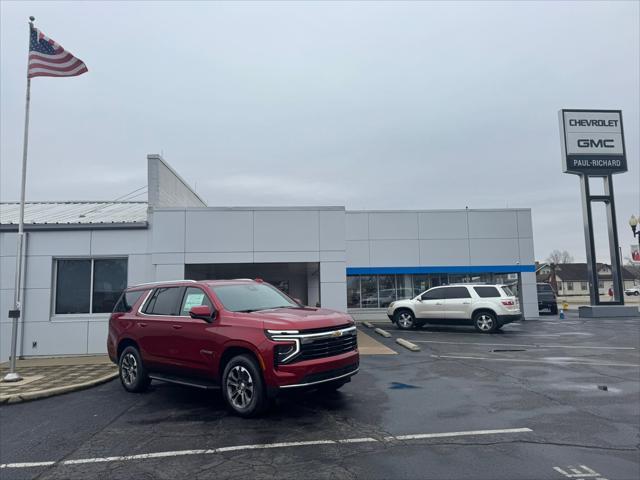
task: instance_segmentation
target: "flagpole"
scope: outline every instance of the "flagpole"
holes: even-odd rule
[[[21,288],[22,278],[24,234],[24,220],[26,176],[28,145],[29,118],[30,104],[30,91],[31,79],[28,75],[28,67],[27,69],[27,80],[25,110],[25,117],[21,182],[21,191],[17,243],[15,284],[14,293],[14,304],[13,309],[9,312],[9,316],[12,320],[11,352],[9,373],[6,374],[3,380],[6,382],[15,382],[23,379],[16,370],[17,345],[18,323],[22,308]],[[29,46],[31,41],[31,31],[35,17],[29,16]]]

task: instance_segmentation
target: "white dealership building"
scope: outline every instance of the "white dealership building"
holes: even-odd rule
[[[398,211],[348,211],[342,206],[295,207],[211,207],[158,155],[148,155],[148,202],[27,202],[25,213],[26,251],[23,287],[24,309],[19,325],[18,356],[105,353],[109,312],[122,289],[127,285],[168,279],[263,278],[307,304],[349,311],[356,318],[384,318],[385,307],[396,298],[409,298],[434,285],[469,281],[509,283],[516,287],[526,319],[538,316],[531,209],[402,210]],[[13,305],[17,229],[19,204],[0,203],[0,361],[9,358],[11,327],[8,312]]]

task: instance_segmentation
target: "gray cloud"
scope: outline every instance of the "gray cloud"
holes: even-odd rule
[[[621,244],[625,255],[632,240],[626,221],[632,213],[640,214],[639,119],[639,7],[637,2],[443,3],[228,3],[2,2],[1,13],[0,199],[16,200],[21,155],[27,38],[26,17],[32,13],[41,29],[87,63],[90,73],[73,79],[34,79],[27,199],[113,199],[138,187],[145,181],[145,154],[161,152],[211,205],[344,204],[349,208],[395,208],[532,207],[536,254],[542,259],[554,248],[567,249],[584,259],[578,178],[560,173],[557,111],[561,108],[619,108],[623,109],[630,171],[615,178]]]

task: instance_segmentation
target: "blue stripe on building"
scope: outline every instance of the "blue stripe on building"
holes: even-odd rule
[[[470,266],[424,266],[402,267],[348,267],[346,270],[347,275],[363,275],[386,274],[431,274],[440,273],[463,274],[490,273],[512,273],[535,272],[535,265],[492,265]]]

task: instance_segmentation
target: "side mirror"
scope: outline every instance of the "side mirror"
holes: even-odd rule
[[[214,313],[209,306],[205,305],[201,305],[199,306],[194,306],[189,312],[190,317],[194,319],[199,319],[203,320],[207,322],[211,322],[214,317]]]
[[[303,304],[299,298],[292,297],[294,301],[300,305],[304,305]]]

